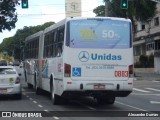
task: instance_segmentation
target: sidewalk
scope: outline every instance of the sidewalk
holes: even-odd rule
[[[160,81],[160,74],[152,73],[137,73],[139,72],[135,73],[135,76],[136,80],[153,80]]]

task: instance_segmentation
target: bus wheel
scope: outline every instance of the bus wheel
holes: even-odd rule
[[[40,88],[36,86],[36,95],[40,95],[41,93],[41,89]]]
[[[60,105],[61,103],[61,97],[55,94],[54,93],[53,104],[56,105]]]
[[[24,75],[25,79],[25,82],[27,82],[27,77],[26,73],[27,75],[26,70]]]
[[[97,103],[101,105],[104,104],[106,104],[106,99],[99,97],[97,99]]]
[[[115,97],[114,96],[107,99],[107,104],[114,104],[115,100]]]
[[[53,89],[52,88],[51,97],[51,98],[53,105],[59,105],[67,103],[66,102],[64,98],[60,96],[55,94]]]
[[[36,95],[40,95],[42,91],[37,85],[37,82],[35,82],[35,85]]]
[[[51,90],[51,99],[53,104],[55,105],[59,105],[60,103],[60,96],[56,95],[54,92],[53,84],[52,83]]]
[[[29,89],[33,88],[33,85],[29,83],[27,83],[27,85]]]
[[[114,104],[115,100],[115,97],[110,97],[104,98],[101,97],[97,98],[98,105],[99,104]]]

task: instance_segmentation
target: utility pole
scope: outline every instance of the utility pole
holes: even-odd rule
[[[108,3],[109,2],[105,1],[105,15],[107,18],[108,14]]]

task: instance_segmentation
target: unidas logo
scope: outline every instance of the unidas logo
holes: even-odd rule
[[[96,60],[122,60],[122,56],[120,55],[112,55],[111,53],[109,54],[101,54],[93,53],[89,54],[88,52],[84,51],[83,51],[79,53],[78,57],[81,62],[86,62],[90,59],[95,61]]]

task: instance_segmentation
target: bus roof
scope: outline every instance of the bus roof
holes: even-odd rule
[[[33,34],[27,37],[26,37],[25,41],[32,40],[30,39],[35,38],[42,35],[43,31],[39,31],[39,32]]]
[[[59,27],[63,25],[65,25],[66,22],[72,20],[77,20],[90,19],[108,19],[115,20],[126,21],[131,22],[131,20],[126,18],[122,18],[112,17],[68,17],[64,19],[59,22],[54,24],[50,26],[44,30],[44,33],[46,33],[50,31],[55,28]]]

